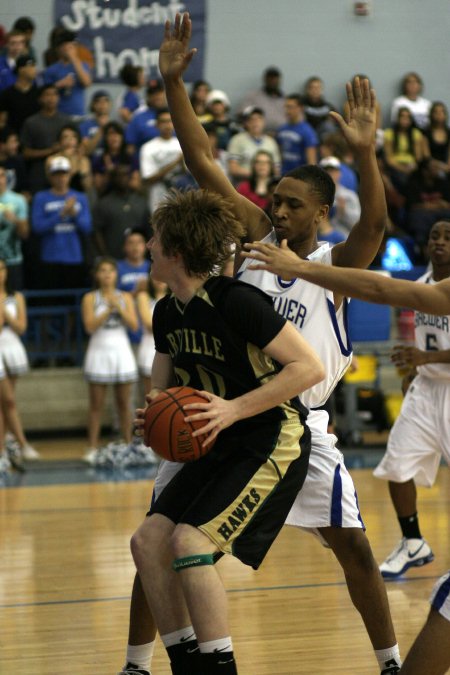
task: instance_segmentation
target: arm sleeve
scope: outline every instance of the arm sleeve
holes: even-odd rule
[[[92,221],[91,214],[88,202],[86,195],[80,193],[76,193],[77,202],[81,206],[75,218],[76,225],[78,230],[86,234],[91,232],[92,228]]]
[[[32,230],[38,234],[44,234],[52,231],[61,220],[60,211],[59,209],[50,211],[45,210],[46,201],[45,194],[37,193],[33,199],[32,208]]]
[[[166,337],[165,322],[165,313],[167,308],[167,304],[169,300],[169,295],[157,302],[153,310],[152,325],[156,351],[166,354],[169,354],[169,345]]]

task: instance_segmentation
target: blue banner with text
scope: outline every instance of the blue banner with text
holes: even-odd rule
[[[173,21],[177,12],[189,11],[193,24],[193,31],[191,46],[197,48],[197,53],[186,74],[188,82],[203,78],[204,58],[206,0],[186,0],[182,3],[175,0],[161,0],[157,2],[149,0],[54,0],[54,17],[55,25],[60,25],[77,34],[77,40],[92,52],[94,63],[94,81],[108,83],[118,82],[118,73],[125,63],[143,66],[147,78],[158,77],[158,50],[163,37],[165,20]]]

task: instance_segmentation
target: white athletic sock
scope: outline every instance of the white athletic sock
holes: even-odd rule
[[[134,664],[138,669],[150,671],[151,662],[155,645],[155,641],[140,645],[132,645],[128,644],[127,647],[126,658],[127,662]]]
[[[196,635],[192,625],[184,628],[161,636],[161,640],[166,648],[173,646],[180,643],[187,642],[191,640],[196,640]]]
[[[232,652],[233,648],[232,644],[231,637],[227,637],[220,639],[199,643],[199,648],[201,653],[213,653],[217,651],[224,652]]]
[[[402,663],[399,650],[398,644],[396,644],[389,648],[381,650],[375,650],[375,654],[380,668],[385,667],[387,661],[395,660],[399,667]]]

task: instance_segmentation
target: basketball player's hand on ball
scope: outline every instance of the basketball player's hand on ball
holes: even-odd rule
[[[135,416],[133,420],[133,434],[139,437],[143,437],[144,433],[145,409],[146,408],[139,408],[135,410]]]
[[[192,432],[192,436],[205,436],[201,446],[206,446],[217,437],[220,431],[230,426],[240,418],[237,404],[232,400],[226,400],[211,393],[206,391],[197,391],[201,396],[205,398],[205,403],[195,403],[183,405],[183,409],[186,413],[185,422],[193,422],[201,420],[209,420],[201,429]]]
[[[135,411],[135,417],[133,420],[133,434],[139,437],[144,437],[144,432],[145,414],[146,408],[137,408]],[[156,398],[161,391],[161,389],[152,389],[149,394],[146,394],[145,398],[147,405],[155,398]]]

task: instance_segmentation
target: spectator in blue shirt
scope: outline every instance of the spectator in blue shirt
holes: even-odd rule
[[[159,131],[156,125],[156,119],[157,111],[167,106],[163,83],[159,80],[151,80],[148,84],[146,92],[146,106],[142,109],[137,109],[125,131],[125,137],[127,145],[127,149],[130,154],[136,154],[143,144],[159,135]]]
[[[26,53],[26,47],[25,36],[23,32],[18,30],[11,30],[8,34],[6,45],[6,53],[0,56],[0,90],[2,90],[12,86],[18,77],[15,70],[18,57]]]
[[[136,299],[137,293],[147,289],[150,269],[150,261],[146,255],[146,238],[142,230],[132,229],[125,232],[124,245],[124,251],[125,257],[118,261],[118,289],[129,292]],[[136,331],[127,331],[132,344],[139,344],[142,338],[142,328],[141,321],[139,327]]]
[[[90,108],[91,115],[79,123],[79,128],[82,139],[83,148],[86,154],[90,156],[100,151],[103,144],[105,126],[112,121],[110,114],[111,112],[111,99],[109,93],[105,90],[96,90],[91,97]]]
[[[143,68],[130,63],[126,63],[119,72],[119,76],[126,88],[119,97],[116,105],[120,122],[127,125],[131,120],[134,112],[144,103],[141,92],[145,82],[145,74]]]
[[[69,188],[71,165],[69,159],[63,156],[55,156],[49,162],[47,171],[51,188],[36,193],[32,206],[32,230],[40,239],[40,287],[49,289],[72,288],[82,288],[88,286],[88,279],[83,250],[83,238],[90,235],[92,226],[88,200],[85,194]]]
[[[89,66],[80,59],[75,41],[77,36],[72,31],[63,31],[57,38],[55,45],[59,57],[58,61],[46,68],[43,74],[45,84],[54,84],[60,93],[59,111],[73,117],[82,117],[85,113],[85,101],[84,90],[91,85],[92,81]]]
[[[285,99],[285,103],[284,107],[285,111],[286,123],[278,128],[276,137],[281,149],[282,161],[282,174],[305,164],[316,164],[318,159],[317,148],[319,141],[316,133],[312,127],[305,121],[303,103],[301,97],[296,94],[290,94]]]

